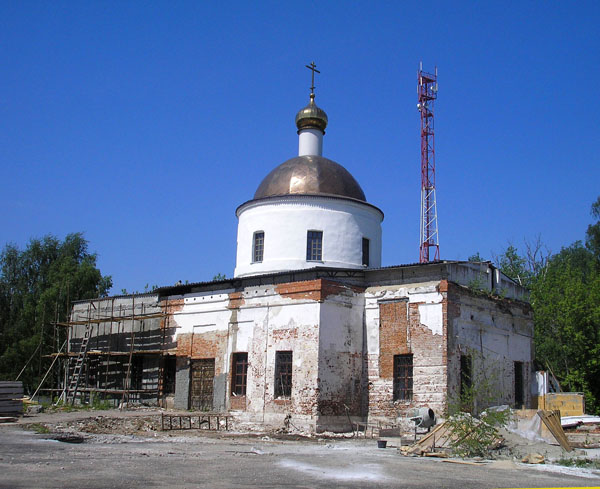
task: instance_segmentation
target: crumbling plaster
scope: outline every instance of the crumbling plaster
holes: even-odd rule
[[[480,395],[487,398],[479,401],[515,405],[515,389],[514,362],[523,362],[523,385],[528,387],[532,375],[533,347],[533,323],[531,306],[524,302],[493,296],[454,284],[448,284],[448,299],[452,306],[448,315],[449,353],[448,363],[449,373],[449,393],[455,398],[460,384],[460,354],[472,357],[474,381],[482,381],[488,386],[483,388],[492,394],[492,400],[486,391]],[[531,394],[529,388],[524,388],[524,402],[526,406],[531,406]]]
[[[370,287],[365,290],[365,321],[367,348],[369,407],[369,418],[375,420],[383,418],[387,421],[404,415],[414,407],[428,406],[439,412],[443,408],[446,382],[445,353],[446,346],[443,316],[443,296],[439,290],[439,281]],[[394,354],[413,353],[413,400],[393,400],[393,377],[388,366],[383,377],[380,362],[387,357],[388,348],[391,363]],[[397,333],[381,335],[385,333],[382,328],[394,327],[394,323],[384,322],[380,316],[381,305],[398,302],[399,311],[406,315],[405,322],[404,344],[397,344]],[[387,345],[390,340],[393,344]]]

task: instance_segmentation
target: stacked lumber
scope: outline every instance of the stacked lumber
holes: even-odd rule
[[[0,416],[9,416],[21,415],[23,412],[23,387],[22,382],[0,381]]]
[[[541,410],[537,413],[542,420],[546,426],[556,439],[562,448],[568,452],[572,451],[572,448],[565,434],[561,425],[561,420],[560,411],[556,410],[553,411]]]

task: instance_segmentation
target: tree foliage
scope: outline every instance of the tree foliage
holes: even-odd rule
[[[51,235],[38,239],[32,239],[23,251],[13,244],[6,245],[0,256],[0,380],[14,380],[27,363],[21,377],[27,391],[35,390],[50,361],[46,356],[56,350],[65,338],[64,328],[55,328],[54,323],[67,320],[71,301],[96,297],[105,296],[112,285],[111,277],[102,275],[96,264],[96,255],[88,251],[88,243],[81,233],[70,234],[62,241]]]
[[[585,393],[587,413],[600,413],[600,332],[600,197],[592,206],[592,214],[598,222],[587,227],[585,247],[579,240],[552,256],[543,246],[539,237],[535,243],[526,243],[526,252],[522,256],[512,244],[496,259],[496,263],[503,272],[530,290],[534,315],[536,360],[541,369],[551,369],[565,390]]]
[[[598,261],[590,250],[578,242],[551,257],[544,276],[539,277],[532,288],[531,295],[535,318],[535,335],[536,357],[544,368],[550,368],[557,377],[565,390],[581,392],[585,393],[586,405],[588,412],[598,412],[600,405],[600,269]]]
[[[600,259],[600,196],[592,205],[591,213],[597,222],[589,225],[586,234],[586,245],[589,250],[594,254],[597,259]]]

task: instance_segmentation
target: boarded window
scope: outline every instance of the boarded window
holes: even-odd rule
[[[307,231],[307,253],[306,257],[307,261],[322,261],[322,243],[323,231]]]
[[[370,243],[369,239],[365,238],[362,238],[362,264],[365,266],[369,266],[370,262],[369,263],[370,249]]]
[[[413,391],[413,354],[403,354],[401,355],[394,355],[393,380],[393,400],[411,400]]]
[[[292,378],[292,351],[277,351],[275,359],[275,398],[291,398]]]
[[[239,396],[245,396],[246,394],[247,379],[248,359],[248,354],[244,352],[233,353],[232,370],[232,388],[231,390],[232,394]]]
[[[514,363],[514,377],[515,399],[515,407],[520,408],[524,405],[524,394],[523,369],[523,363],[518,361]]]
[[[264,253],[264,231],[259,231],[254,233],[253,240],[253,262],[262,262]]]

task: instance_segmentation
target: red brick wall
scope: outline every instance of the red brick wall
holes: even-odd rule
[[[380,304],[379,309],[380,318],[379,331],[379,346],[380,350],[379,367],[379,376],[383,379],[393,379],[393,355],[411,353],[407,343],[407,332],[409,324],[407,312],[407,301],[394,301]]]
[[[322,301],[332,295],[338,295],[348,290],[348,286],[343,285],[333,281],[322,279],[315,279],[317,280],[301,281],[276,285],[276,292],[282,296],[294,299],[306,299],[318,301]],[[351,290],[358,291],[365,290],[355,287],[351,287]]]

